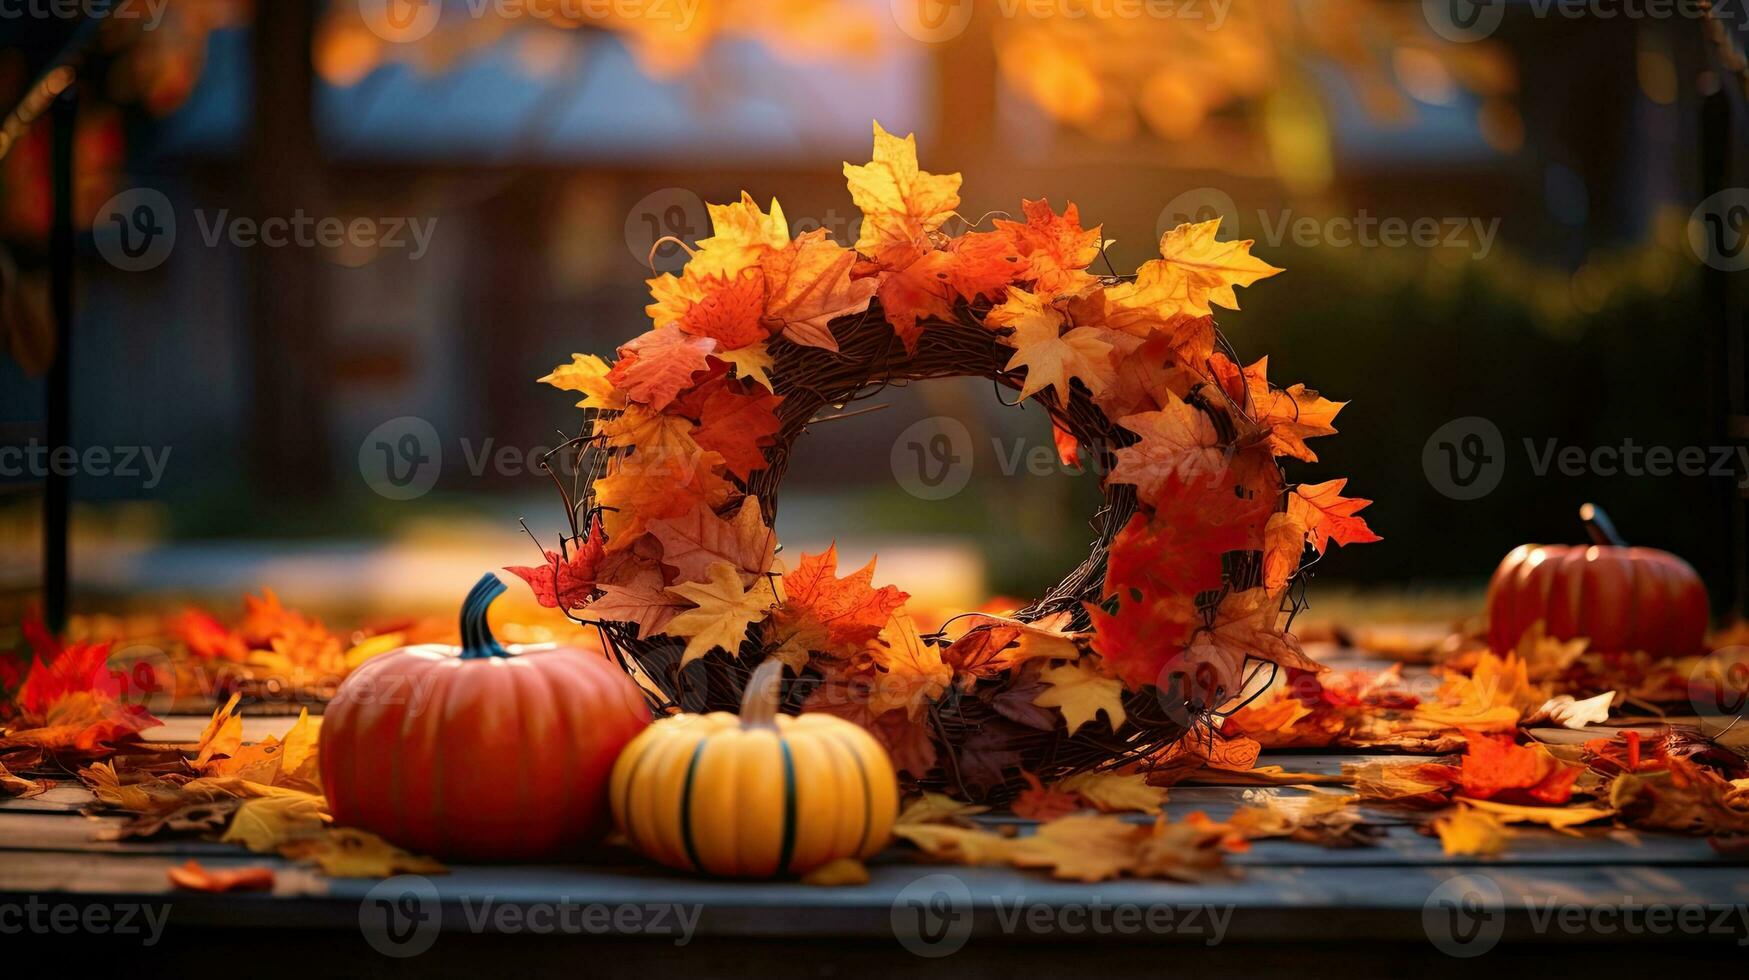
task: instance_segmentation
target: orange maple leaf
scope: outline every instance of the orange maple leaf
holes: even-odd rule
[[[1084,270],[1099,256],[1102,228],[1082,229],[1076,204],[1068,203],[1060,217],[1051,208],[1048,200],[1022,200],[1024,222],[998,219],[994,223],[995,228],[1008,239],[1025,264],[1015,277],[1032,283],[1032,292],[1045,297],[1080,291],[1098,281]]]
[[[910,596],[891,585],[872,588],[875,560],[843,579],[836,578],[837,553],[835,543],[826,552],[816,555],[803,554],[797,568],[782,578],[786,607],[792,611],[805,611],[826,627],[831,643],[838,647],[859,647],[875,639],[892,615]]]
[[[721,454],[707,451],[685,456],[636,453],[615,461],[611,471],[593,484],[597,502],[602,508],[601,520],[607,536],[607,551],[620,551],[633,545],[651,520],[680,516],[700,503],[713,509],[726,502],[732,486],[718,473],[726,464]]]
[[[914,352],[921,332],[921,322],[930,319],[952,319],[957,292],[950,278],[955,257],[949,252],[929,251],[903,267],[880,276],[878,293],[886,319],[909,352]]]
[[[573,542],[566,557],[557,552],[545,551],[546,563],[540,566],[507,566],[504,570],[516,575],[527,582],[540,605],[547,608],[577,609],[587,604],[596,587],[596,570],[605,554],[605,541],[600,521],[598,517],[582,542]]]
[[[1225,461],[1221,438],[1212,420],[1203,411],[1167,392],[1161,411],[1141,413],[1117,419],[1118,425],[1140,436],[1138,443],[1115,450],[1117,463],[1107,478],[1113,482],[1137,485],[1138,497],[1145,503],[1155,505],[1166,498],[1170,488],[1203,477],[1213,477],[1220,472]]]
[[[1461,764],[1459,780],[1462,795],[1477,799],[1516,803],[1552,805],[1565,804],[1571,797],[1574,784],[1585,767],[1561,762],[1540,744],[1517,745],[1515,733],[1494,736],[1471,730],[1464,730],[1468,745]]]
[[[730,472],[745,482],[754,470],[766,468],[769,464],[760,448],[775,444],[775,436],[781,424],[774,411],[785,398],[757,388],[751,393],[743,394],[726,384],[709,394],[700,409],[700,425],[693,438],[703,450],[721,453]]]
[[[1047,821],[1073,813],[1083,808],[1079,797],[1073,793],[1065,792],[1055,786],[1047,787],[1032,773],[1022,770],[1021,775],[1030,788],[1021,792],[1010,806],[1015,815],[1029,819]]]
[[[1307,529],[1308,540],[1319,554],[1323,554],[1331,541],[1341,545],[1373,542],[1383,540],[1367,526],[1365,519],[1354,515],[1372,503],[1370,499],[1341,497],[1347,479],[1337,479],[1318,484],[1297,486],[1288,499],[1288,514]]]
[[[853,278],[852,272],[857,260],[856,253],[828,239],[825,229],[816,229],[802,235],[763,260],[766,286],[763,315],[765,328],[803,346],[813,346],[836,351],[838,346],[828,326],[832,320],[865,311],[879,284],[874,277]]]
[[[737,349],[764,340],[770,333],[761,320],[767,299],[767,282],[757,269],[748,269],[733,277],[715,276],[703,278],[699,292],[673,322],[683,331],[694,336],[713,338],[721,350]]]
[[[694,374],[708,369],[707,357],[717,348],[717,342],[711,338],[693,336],[670,324],[646,333],[619,348],[620,358],[608,375],[608,380],[634,401],[644,403],[658,411],[667,407],[683,389],[691,385]]]
[[[1115,615],[1089,603],[1086,608],[1092,620],[1092,648],[1130,690],[1140,690],[1151,685],[1165,688],[1172,673],[1181,672],[1183,652],[1195,629],[1202,624],[1202,617],[1190,596],[1172,593],[1136,601],[1121,601]]]
[[[1055,392],[1058,406],[1069,404],[1072,380],[1080,380],[1091,393],[1096,394],[1113,381],[1114,368],[1110,359],[1112,345],[1102,340],[1099,328],[1077,327],[1063,332],[1064,319],[1061,312],[1044,304],[1038,296],[1016,288],[1009,290],[1007,300],[987,313],[986,325],[1012,328],[1014,332],[1006,341],[1016,352],[1004,368],[1010,372],[1024,368],[1026,372],[1019,397],[1023,399],[1047,387]]]
[[[1220,218],[1205,222],[1181,225],[1163,235],[1160,242],[1161,258],[1146,262],[1138,271],[1136,281],[1115,287],[1107,294],[1116,307],[1145,311],[1163,319],[1178,315],[1201,317],[1212,315],[1212,305],[1239,309],[1234,289],[1284,271],[1250,255],[1252,240],[1216,242]]]
[[[739,570],[745,587],[772,568],[777,540],[774,531],[765,524],[758,498],[746,496],[732,520],[726,520],[701,503],[684,515],[650,521],[648,530],[661,544],[661,562],[676,569],[678,582],[703,581],[710,564],[720,561],[728,562]]]
[[[1317,462],[1318,456],[1305,445],[1305,439],[1336,434],[1333,420],[1346,403],[1330,401],[1300,383],[1285,389],[1273,388],[1267,380],[1268,357],[1263,357],[1242,372],[1249,391],[1253,421],[1268,431],[1271,448],[1277,455],[1286,455],[1308,462]]]

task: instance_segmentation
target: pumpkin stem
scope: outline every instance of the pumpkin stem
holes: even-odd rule
[[[783,662],[775,657],[768,657],[753,673],[744,690],[739,714],[743,727],[774,727],[780,697],[783,669]]]
[[[1594,545],[1625,547],[1627,543],[1618,533],[1613,523],[1601,508],[1591,503],[1586,503],[1581,506],[1579,515]]]
[[[473,659],[491,657],[509,657],[509,652],[494,638],[487,621],[487,609],[495,599],[506,591],[506,587],[494,573],[486,573],[473,587],[464,601],[460,617],[462,644],[461,659]]]

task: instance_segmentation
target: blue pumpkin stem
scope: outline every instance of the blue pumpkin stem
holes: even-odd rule
[[[491,657],[509,657],[509,652],[494,638],[487,621],[487,610],[491,603],[506,591],[506,587],[494,573],[486,573],[472,588],[463,603],[460,619],[462,642],[461,659],[473,659]]]

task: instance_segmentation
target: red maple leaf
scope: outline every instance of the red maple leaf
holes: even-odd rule
[[[596,590],[597,570],[605,553],[605,540],[601,524],[597,519],[586,539],[570,549],[569,560],[557,552],[545,551],[546,563],[540,566],[507,566],[504,570],[516,575],[528,583],[538,603],[546,608],[576,609],[586,605]]]
[[[1337,479],[1314,485],[1301,485],[1289,496],[1287,513],[1308,529],[1308,538],[1320,555],[1332,540],[1339,545],[1383,540],[1368,527],[1364,518],[1354,516],[1372,503],[1371,499],[1342,497],[1341,492],[1347,483],[1347,479]]]
[[[1517,745],[1513,734],[1494,736],[1465,730],[1468,745],[1461,766],[1459,783],[1464,797],[1530,805],[1557,805],[1566,803],[1571,797],[1574,783],[1585,767],[1561,762],[1540,745]]]
[[[709,394],[700,409],[700,426],[692,436],[701,448],[722,454],[729,470],[744,482],[756,470],[766,468],[769,464],[761,449],[773,444],[781,423],[774,411],[784,399],[757,386],[752,393],[740,393],[736,386],[726,382]]]

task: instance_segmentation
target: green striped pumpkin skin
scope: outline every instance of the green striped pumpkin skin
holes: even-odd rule
[[[869,858],[888,844],[898,805],[897,778],[885,751],[867,732],[850,722],[828,715],[778,716],[773,726],[744,724],[736,715],[722,712],[705,715],[678,715],[658,721],[630,743],[615,765],[609,794],[616,823],[636,850],[653,860],[680,870],[729,877],[767,877],[804,874],[837,858]]]

